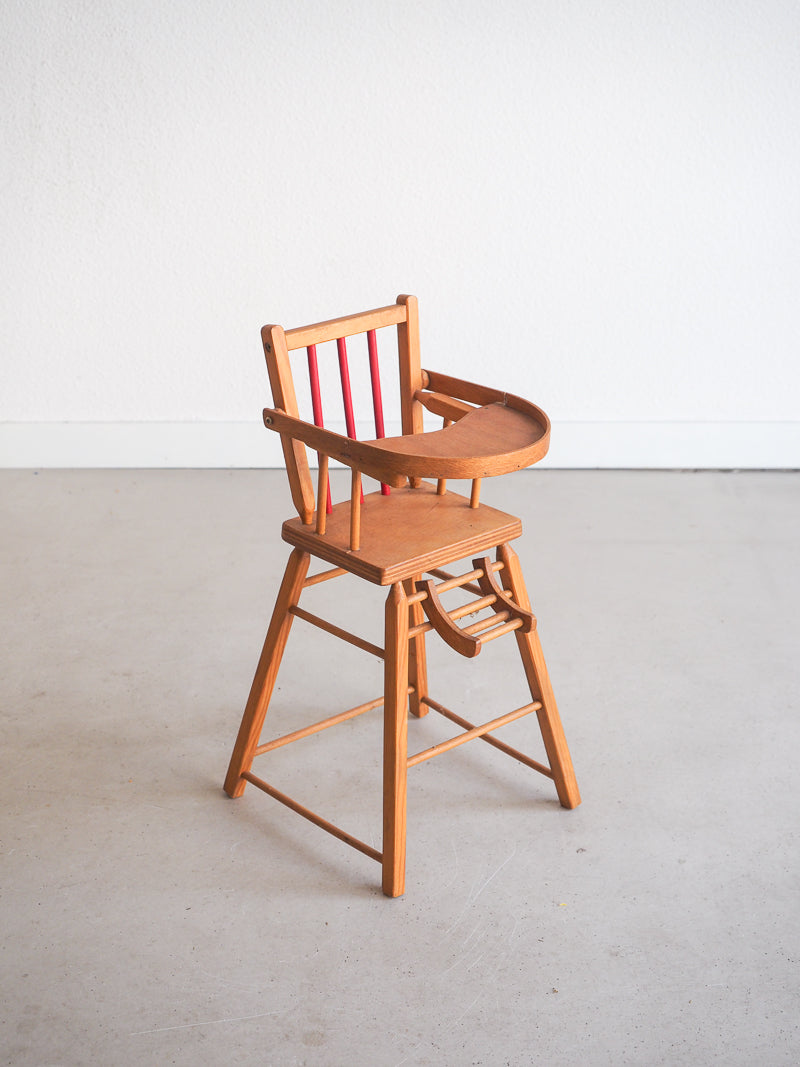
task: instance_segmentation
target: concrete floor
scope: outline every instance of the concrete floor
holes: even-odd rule
[[[221,784],[285,558],[278,527],[291,510],[281,472],[2,472],[1,574],[4,627],[2,693],[2,1063],[18,1065],[440,1065],[797,1064],[800,1060],[798,604],[800,600],[800,474],[530,471],[484,485],[484,501],[522,514],[526,533],[517,543],[585,802],[572,813],[558,807],[551,783],[482,743],[470,744],[410,771],[408,876],[406,897],[392,902],[379,893],[379,867],[251,788],[235,803],[222,795]],[[364,839],[379,845],[380,711],[264,758],[262,773]],[[380,663],[299,622],[293,630],[271,720],[275,732],[299,717],[345,708],[380,693]],[[430,642],[431,693],[455,709],[490,718],[525,701],[514,641],[496,641],[471,663]],[[367,636],[382,614],[383,592],[348,578],[307,591],[308,602]],[[416,749],[450,732],[432,714],[409,728]],[[536,753],[534,716],[507,733]]]

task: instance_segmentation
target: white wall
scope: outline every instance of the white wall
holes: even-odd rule
[[[0,461],[8,465],[259,464],[278,454],[258,418],[268,395],[258,332],[265,320],[292,325],[391,302],[399,291],[420,296],[424,365],[507,387],[542,404],[555,422],[551,462],[561,465],[800,466],[800,5],[794,0],[498,0],[490,5],[471,0],[266,0],[136,0],[6,0],[0,13],[2,160],[2,352]]]

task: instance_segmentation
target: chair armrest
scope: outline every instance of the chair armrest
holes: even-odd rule
[[[293,417],[278,409],[265,408],[263,412],[264,423],[266,427],[292,439],[301,442],[314,450],[395,488],[406,485],[406,474],[398,470],[396,463],[392,464],[390,455],[369,442],[361,442],[314,425]]]
[[[507,392],[453,377],[434,371],[423,370],[424,387],[434,392],[442,393],[449,397],[479,405],[485,405],[498,402],[504,405],[529,414],[550,429],[549,419],[543,411],[530,402]]]

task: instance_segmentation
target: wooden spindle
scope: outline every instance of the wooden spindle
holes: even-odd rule
[[[330,509],[329,503],[327,507],[322,504],[324,494],[328,485],[328,465],[329,457],[323,453],[318,453],[319,470],[319,474],[317,498],[317,518],[316,531],[318,535],[324,535],[326,528],[326,522],[327,514]]]
[[[370,374],[372,390],[374,418],[375,422],[376,440],[385,438],[385,433],[380,376],[377,347],[376,330],[369,330],[367,334]],[[381,494],[389,495],[391,491],[388,485],[381,483]]]
[[[436,491],[438,496],[444,496],[446,489],[446,479],[441,478],[437,480],[437,489]],[[444,416],[443,421],[443,429],[447,428],[452,424],[452,420]]]
[[[307,349],[307,353],[313,418],[316,426],[324,428],[316,345],[309,345]],[[326,498],[325,510],[329,515],[332,510],[332,505],[329,482],[327,478],[327,456],[326,459],[326,479],[324,483],[320,479],[317,501],[317,510],[321,510],[320,502],[324,491]],[[324,522],[322,531],[317,532],[324,532]]]
[[[346,338],[337,338],[337,344],[340,374],[346,427],[346,432],[350,438],[355,439],[356,435],[355,423],[346,342]]]
[[[354,468],[352,471],[351,486],[350,540],[350,547],[351,551],[358,551],[360,544],[361,512],[361,503],[362,499],[361,486],[361,472]]]
[[[470,508],[477,508],[479,504],[481,484],[481,478],[476,478],[472,480],[472,485],[470,501]]]
[[[337,338],[337,346],[346,428],[347,435],[352,439],[356,439],[356,432],[347,350],[345,337]],[[363,502],[363,493],[360,489],[360,502]]]

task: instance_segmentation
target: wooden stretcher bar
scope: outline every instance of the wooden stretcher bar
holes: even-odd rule
[[[550,768],[487,733],[481,735],[481,739],[501,751],[549,778],[553,779],[553,773]],[[475,725],[429,697],[421,697],[421,702],[427,706],[460,726],[465,730],[472,730]],[[541,705],[537,704],[530,710],[539,710]]]
[[[472,726],[463,733],[455,737],[410,756],[407,761],[407,766],[411,767],[467,742],[475,738],[482,737],[492,731],[510,723],[542,707],[540,702],[535,701],[479,726]],[[437,706],[426,698],[422,698],[422,702],[438,711],[441,706]]]
[[[385,654],[383,649],[305,610],[296,605],[289,607],[289,613],[361,649],[370,653],[378,658],[383,659]]]
[[[298,803],[257,776],[250,771],[244,771],[241,777],[278,801],[338,839],[380,863],[383,858],[382,853],[317,814],[310,809]]]
[[[260,745],[254,751],[254,756],[260,755],[320,732],[330,727],[341,723],[381,706],[384,702],[385,697],[381,696],[372,700],[303,728]],[[409,687],[409,693],[413,691],[413,687]]]

